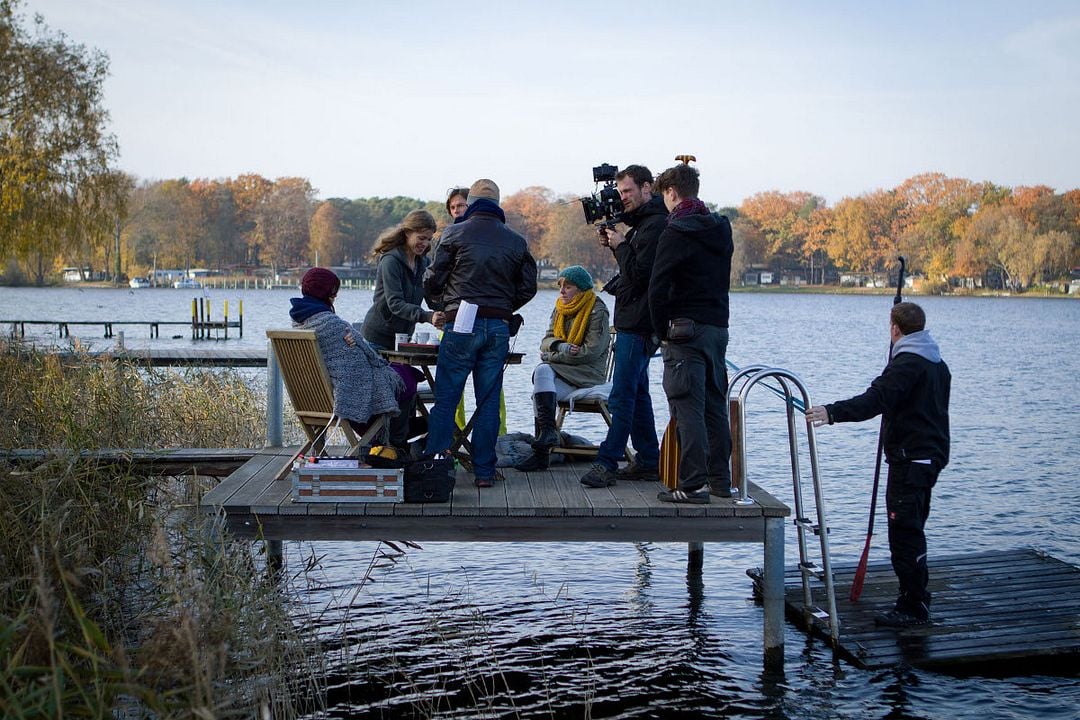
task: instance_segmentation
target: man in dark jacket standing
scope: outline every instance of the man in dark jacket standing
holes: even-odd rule
[[[905,627],[929,623],[931,595],[928,591],[927,549],[924,528],[930,507],[931,491],[940,472],[948,464],[950,447],[948,407],[950,395],[951,375],[936,343],[925,329],[925,312],[915,303],[903,302],[893,306],[890,316],[891,356],[886,368],[861,395],[839,402],[810,408],[805,415],[816,426],[841,422],[860,422],[883,414],[882,443],[888,467],[886,502],[891,563],[899,581],[899,596],[893,609],[875,617],[877,624],[889,627]]]
[[[469,188],[468,207],[463,216],[443,232],[434,259],[423,279],[426,298],[430,307],[445,312],[446,322],[438,356],[434,406],[430,415],[426,453],[441,452],[450,448],[454,438],[454,414],[468,375],[472,372],[477,404],[472,443],[475,482],[478,487],[491,487],[495,478],[495,446],[499,423],[499,401],[502,385],[502,375],[509,344],[509,325],[515,311],[527,303],[537,292],[537,267],[524,238],[506,226],[504,213],[499,206],[499,189],[492,180],[481,179]],[[476,316],[471,328],[454,329],[462,301],[476,306]]]
[[[659,238],[649,289],[649,306],[653,329],[662,342],[664,365],[663,385],[676,427],[680,450],[678,488],[658,493],[660,501],[702,504],[709,502],[710,493],[730,498],[730,469],[731,439],[727,408],[727,377],[725,364],[729,315],[728,296],[733,245],[731,226],[726,217],[710,211],[698,198],[699,172],[688,164],[680,164],[661,173],[654,185],[669,212],[667,227]]]
[[[649,388],[649,361],[656,348],[648,310],[648,288],[657,240],[667,223],[667,212],[660,197],[652,195],[652,174],[645,166],[629,165],[616,175],[616,183],[624,209],[623,220],[630,228],[625,237],[613,228],[600,228],[600,242],[611,249],[619,267],[619,273],[604,289],[615,296],[614,324],[616,331],[614,369],[608,401],[612,422],[594,465],[580,480],[587,487],[605,487],[615,484],[617,479],[658,481],[659,446]],[[635,462],[617,471],[619,459],[623,456],[629,439],[637,452]]]

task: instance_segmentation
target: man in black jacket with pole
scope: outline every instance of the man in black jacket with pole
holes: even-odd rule
[[[950,437],[948,409],[952,377],[936,343],[925,329],[925,312],[915,303],[903,302],[893,306],[890,316],[890,333],[893,344],[889,364],[864,393],[850,399],[809,409],[805,415],[816,426],[841,422],[860,422],[883,414],[883,449],[888,466],[886,502],[891,563],[899,581],[899,596],[893,610],[879,614],[875,619],[878,625],[899,628],[929,623],[931,595],[928,590],[927,549],[924,527],[930,509],[931,493],[939,474],[949,461]]]
[[[659,447],[649,388],[648,363],[656,349],[648,308],[648,289],[657,240],[667,223],[667,212],[661,197],[652,195],[652,173],[643,165],[629,165],[616,175],[616,183],[624,209],[623,222],[631,228],[624,236],[613,228],[600,227],[600,243],[610,248],[619,266],[619,274],[605,286],[605,291],[615,295],[614,325],[617,332],[614,349],[615,363],[608,402],[613,421],[593,466],[581,479],[583,486],[597,488],[614,485],[618,479],[658,481]],[[624,454],[629,439],[637,453],[635,461],[621,470],[617,470],[619,460]]]

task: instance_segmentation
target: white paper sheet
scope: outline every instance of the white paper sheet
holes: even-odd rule
[[[471,334],[473,330],[474,322],[476,316],[477,306],[467,301],[462,300],[459,305],[457,311],[454,321],[453,332]]]

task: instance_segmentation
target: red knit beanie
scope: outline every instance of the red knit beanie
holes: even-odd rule
[[[340,280],[331,270],[320,267],[313,267],[304,274],[301,281],[301,290],[304,295],[329,302],[331,297],[337,294],[340,287]]]

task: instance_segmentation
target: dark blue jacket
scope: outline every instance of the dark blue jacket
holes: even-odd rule
[[[825,406],[829,415],[829,422],[859,422],[883,414],[883,446],[886,459],[890,463],[927,459],[932,460],[939,471],[947,465],[950,451],[949,406],[951,382],[950,371],[927,332],[923,330],[900,338],[893,350],[893,356],[885,369],[861,395]]]

